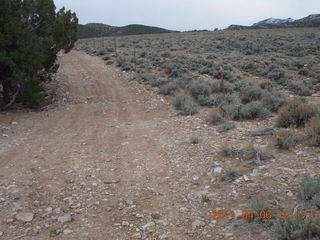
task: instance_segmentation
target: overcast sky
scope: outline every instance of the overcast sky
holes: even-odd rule
[[[184,30],[204,29],[225,28],[232,24],[249,25],[259,21],[270,17],[279,18],[286,18],[291,17],[295,19],[301,18],[314,13],[320,13],[320,0],[54,0],[58,9],[63,6],[76,12],[81,24],[92,23],[103,23],[114,26],[122,26],[130,24],[141,24],[161,27],[173,30],[186,31]]]

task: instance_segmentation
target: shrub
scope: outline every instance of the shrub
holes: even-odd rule
[[[100,50],[97,55],[100,56],[105,55],[105,51],[104,50]]]
[[[259,118],[261,119],[265,119],[271,116],[271,114],[269,110],[265,108],[261,102],[259,101],[255,101],[246,105],[234,103],[235,104],[225,104],[220,106],[221,111],[224,112],[227,117],[229,117],[234,120],[247,120]]]
[[[287,101],[287,97],[283,94],[277,91],[273,92],[267,92],[263,93],[262,102],[262,103],[269,111],[273,112],[277,112],[279,108],[281,108]]]
[[[305,100],[300,98],[296,98],[292,100],[291,100],[279,110],[279,115],[277,119],[276,124],[278,127],[283,127],[285,128],[293,126],[298,126],[296,127],[304,126],[306,122],[307,122],[318,113],[319,113],[319,110],[317,106],[309,104],[307,104]]]
[[[295,218],[283,219],[278,219],[275,223],[273,227],[273,231],[277,240],[317,240],[319,239],[320,231],[320,221],[319,217],[310,218],[304,219],[302,217],[298,218],[299,217],[293,217]]]
[[[204,96],[207,97],[211,95],[212,91],[210,84],[208,82],[201,80],[197,80],[199,81],[192,81],[190,85],[190,91],[191,95],[197,99],[199,95],[200,96]]]
[[[228,121],[220,125],[217,129],[218,132],[221,133],[226,132],[235,128],[236,126],[236,124],[235,123],[231,121]]]
[[[320,145],[320,116],[316,116],[316,117],[311,118],[309,122],[306,125],[306,131],[308,135],[311,139],[312,144],[318,146]]]
[[[112,65],[114,62],[112,60],[108,60],[107,62],[106,60],[106,65]]]
[[[210,201],[210,198],[206,195],[202,195],[201,198],[202,198],[202,202],[206,203]]]
[[[225,175],[221,177],[221,179],[219,180],[224,181],[233,181],[242,176],[242,174],[237,169],[233,168],[229,169]]]
[[[260,85],[261,88],[265,90],[271,91],[272,89],[275,85],[272,81],[268,80],[264,80],[266,81],[263,81]]]
[[[116,51],[115,50],[114,48],[113,48],[107,48],[107,52],[111,53]]]
[[[200,106],[212,106],[216,105],[216,98],[213,98],[201,95],[198,95],[197,99],[197,103],[198,102]]]
[[[260,218],[261,213],[263,210],[266,214],[268,210],[269,211],[272,211],[270,204],[268,204],[266,200],[262,199],[262,200],[255,199],[250,202],[251,208],[254,214],[255,218],[256,219],[261,222],[265,222],[269,220],[270,222],[270,219],[266,219]],[[250,220],[252,219],[247,219]]]
[[[219,93],[221,93],[221,82],[220,80],[217,80],[213,81],[213,82],[211,86],[212,88],[212,92]],[[236,87],[235,85],[229,82],[225,81],[224,82],[224,89],[226,93],[231,93],[235,91]]]
[[[273,154],[268,151],[264,149],[259,148],[255,148],[255,147],[251,145],[246,149],[245,149],[244,153],[244,157],[246,160],[250,160],[254,159],[256,160],[260,160],[265,161],[263,160],[268,160],[274,157]]]
[[[122,57],[118,57],[116,61],[117,63],[118,64],[115,66],[120,67],[126,62],[126,59]]]
[[[291,84],[290,87],[289,87],[291,91],[297,95],[302,96],[311,96],[313,91],[309,87],[304,84]]]
[[[229,157],[232,155],[233,150],[230,145],[228,141],[226,140],[220,147],[220,154],[221,152],[222,156]]]
[[[176,96],[176,100],[174,105],[177,110],[179,110],[179,114],[184,115],[193,115],[197,113],[198,113],[198,106],[196,102],[194,102],[193,98],[189,95],[178,95],[180,96]]]
[[[194,145],[199,143],[200,142],[199,137],[194,135],[195,136],[191,136],[190,141],[191,144],[195,144]]]
[[[171,85],[164,87],[159,90],[159,93],[163,95],[174,95],[175,91],[177,90],[177,86],[175,85]]]
[[[298,139],[294,131],[292,130],[280,130],[275,137],[275,142],[277,147],[281,149],[290,149],[291,147],[295,146],[298,141]]]
[[[121,70],[124,71],[129,71],[133,69],[133,67],[130,63],[126,62],[121,65]]]
[[[306,175],[302,180],[300,184],[300,198],[305,201],[310,201],[314,200],[314,198],[319,196],[320,194],[320,177],[318,176],[311,177],[310,175]]]
[[[153,79],[150,81],[150,85],[153,87],[158,87],[167,83],[169,81],[165,78],[155,78],[157,79]]]
[[[224,122],[224,118],[221,116],[220,112],[216,109],[211,112],[209,120],[210,124],[211,124],[215,125],[220,124]]]
[[[251,87],[247,87],[240,92],[240,97],[242,101],[242,103],[246,104],[252,101],[256,101],[261,99],[263,94],[263,92],[261,88],[256,86],[249,86]]]
[[[288,81],[288,77],[284,71],[276,66],[272,65],[268,70],[267,77],[273,81],[274,81],[281,85],[286,85]]]
[[[265,108],[261,102],[259,101],[250,102],[250,103],[246,105],[243,105],[242,109],[240,109],[240,119],[254,119],[258,118],[261,119],[265,119],[271,116],[271,114],[269,110]]]
[[[41,106],[45,99],[45,94],[43,93],[43,89],[41,85],[40,86],[40,81],[34,80],[32,81],[27,81],[23,87],[19,97],[18,96],[18,101],[21,101],[26,103],[26,105],[32,108],[37,108]]]

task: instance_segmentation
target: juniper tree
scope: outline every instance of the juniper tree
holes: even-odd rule
[[[71,50],[77,38],[77,32],[78,20],[76,14],[63,8],[57,12],[53,0],[0,0],[0,85],[2,88],[3,101],[7,106],[13,103],[17,96],[22,101],[32,105],[37,105],[42,101],[44,96],[41,92],[40,82],[46,80],[50,75],[58,69],[56,62],[57,53],[62,50],[66,52]]]

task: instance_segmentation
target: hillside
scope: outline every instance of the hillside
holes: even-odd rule
[[[313,14],[306,17],[297,20],[291,19],[293,18],[283,19],[269,18],[258,22],[253,24],[252,26],[231,25],[226,29],[230,30],[234,30],[253,29],[259,29],[278,28],[282,28],[303,27],[320,27],[320,14]]]
[[[161,28],[149,26],[134,24],[121,27],[117,27],[104,24],[96,23],[92,23],[84,25],[79,24],[79,28],[78,32],[79,38],[92,38],[96,37],[115,36],[133,35],[144,34],[145,34],[168,33],[173,31]]]

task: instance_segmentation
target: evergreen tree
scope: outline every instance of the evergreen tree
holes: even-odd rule
[[[38,105],[43,101],[44,97],[41,91],[40,82],[46,79],[59,68],[56,62],[57,53],[63,49],[66,53],[72,49],[77,38],[77,32],[78,20],[76,14],[63,8],[57,12],[54,5],[53,0],[0,0],[0,86],[2,86],[3,103],[10,106],[17,97],[22,101],[30,105]]]

